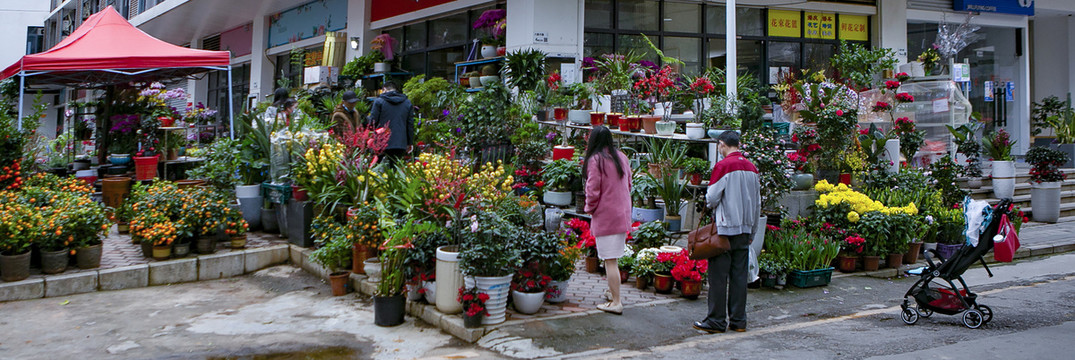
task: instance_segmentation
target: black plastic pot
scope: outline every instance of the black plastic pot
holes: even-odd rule
[[[66,270],[69,259],[69,252],[66,248],[60,251],[48,252],[44,251],[40,252],[41,271],[45,274],[56,274],[61,273]]]
[[[393,296],[374,296],[374,305],[375,325],[386,327],[401,325],[404,321],[406,300],[404,294]]]

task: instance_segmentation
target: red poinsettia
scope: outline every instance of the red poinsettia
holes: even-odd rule
[[[886,81],[885,84],[886,88],[890,90],[894,90],[898,89],[901,85],[900,81],[893,81],[889,80],[891,81]]]
[[[900,72],[896,74],[895,73],[895,78],[899,81],[903,82],[908,80],[910,79],[910,75],[905,72]]]
[[[892,108],[891,104],[882,101],[878,101],[873,107],[872,109],[874,112],[887,111],[892,109]]]
[[[671,275],[678,281],[702,281],[708,269],[708,260],[690,260],[688,254],[685,249],[684,251],[674,254],[674,265],[671,271]]]
[[[899,102],[903,103],[910,102],[914,102],[914,97],[910,94],[905,92],[903,93],[899,93],[895,95],[895,99]]]

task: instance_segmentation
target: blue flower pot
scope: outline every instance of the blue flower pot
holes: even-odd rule
[[[127,165],[132,162],[132,157],[128,154],[111,154],[108,158],[111,164],[116,166]]]

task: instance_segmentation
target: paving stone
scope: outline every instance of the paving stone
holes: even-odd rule
[[[198,257],[198,280],[211,280],[235,276],[244,274],[245,268],[245,252],[230,252],[221,254],[203,255]]]
[[[100,290],[104,291],[109,290],[118,290],[132,288],[146,287],[149,283],[149,265],[145,264],[100,270],[98,278]]]
[[[47,275],[44,277],[45,287],[45,297],[53,297],[97,291],[97,285],[98,275],[97,271],[87,271],[87,272],[53,275]]]
[[[276,245],[268,247],[256,249],[252,249],[245,251],[244,266],[244,272],[249,273],[265,268],[287,262],[290,255],[289,245]]]
[[[35,276],[24,280],[13,282],[0,282],[0,302],[33,299],[45,297],[45,291],[44,278]]]
[[[149,283],[151,286],[198,281],[198,260],[194,258],[182,259],[159,262],[155,262],[148,264],[149,268]]]

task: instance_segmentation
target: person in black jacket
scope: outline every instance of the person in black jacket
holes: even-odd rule
[[[391,133],[385,152],[385,156],[390,166],[394,166],[403,156],[411,152],[414,139],[414,107],[406,95],[398,91],[398,85],[388,80],[384,85],[382,94],[374,100],[368,120],[368,124],[374,127],[387,127]]]

